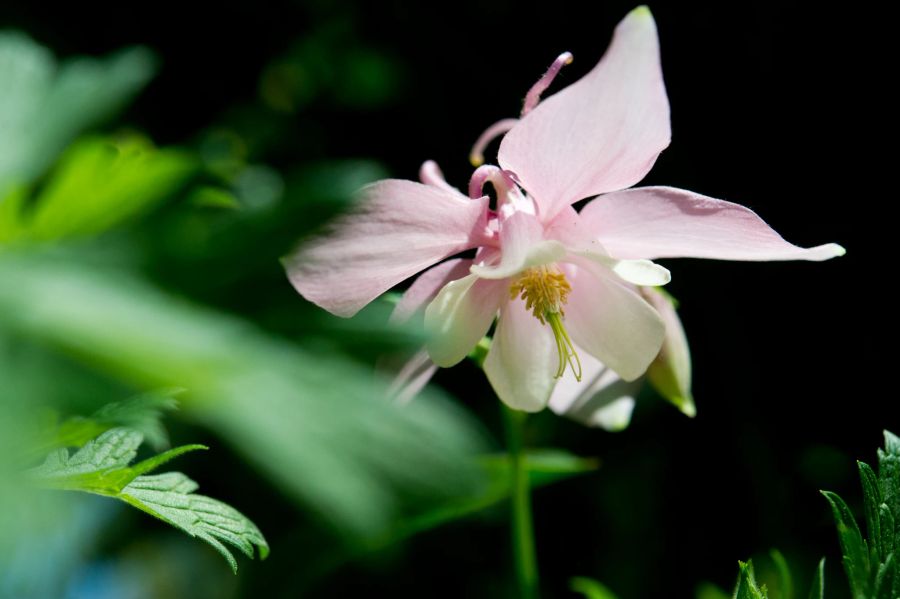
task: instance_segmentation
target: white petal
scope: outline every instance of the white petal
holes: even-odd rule
[[[557,414],[574,420],[588,426],[597,426],[610,431],[620,431],[628,426],[634,405],[634,397],[641,386],[641,382],[625,382],[613,371],[583,349],[576,347],[582,365],[583,379],[579,382],[568,372],[558,381],[549,402],[549,407]]]
[[[669,270],[649,260],[643,259],[628,259],[620,260],[594,252],[573,252],[573,254],[585,257],[608,268],[624,281],[639,286],[661,286],[670,282],[671,274]]]
[[[425,329],[428,336],[426,348],[433,361],[441,367],[450,367],[461,361],[487,332],[507,292],[508,285],[507,281],[496,281],[482,280],[471,274],[445,285],[425,310]]]
[[[556,381],[554,376],[558,363],[558,355],[552,331],[549,327],[540,323],[525,307],[525,303],[519,298],[508,302],[502,307],[492,344],[484,364],[484,370],[494,390],[502,401],[512,408],[529,412],[540,411],[546,406]]]
[[[665,335],[665,327],[659,315],[645,300],[618,280],[612,273],[597,264],[585,261],[577,266],[568,264],[564,268],[572,289],[565,310],[565,323],[574,342],[608,366],[626,381],[631,381],[642,375],[659,352]]]

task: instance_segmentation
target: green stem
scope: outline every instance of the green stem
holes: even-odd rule
[[[527,413],[503,407],[506,433],[511,470],[512,530],[512,539],[517,579],[521,599],[537,599],[539,595],[538,588],[538,573],[533,530],[528,473],[523,446],[523,432]]]

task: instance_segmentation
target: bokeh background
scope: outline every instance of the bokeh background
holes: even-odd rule
[[[467,184],[469,146],[488,123],[517,113],[524,93],[560,51],[575,53],[553,89],[576,80],[600,59],[615,25],[634,5],[618,1],[580,3],[275,1],[199,4],[165,1],[150,3],[3,3],[0,29],[24,32],[59,57],[103,56],[137,44],[153,52],[128,66],[139,71],[132,98],[81,129],[118,140],[135,138],[183,154],[186,174],[159,188],[154,206],[98,235],[79,230],[76,243],[25,244],[0,261],[0,339],[5,357],[0,390],[9,406],[53,406],[65,414],[87,413],[136,391],[166,384],[188,388],[181,410],[165,419],[174,443],[204,442],[213,450],[177,462],[209,494],[232,504],[258,523],[273,549],[267,562],[242,560],[236,578],[207,546],[103,498],[66,497],[68,516],[33,533],[15,561],[0,567],[0,595],[30,597],[167,597],[514,596],[504,504],[403,539],[381,535],[379,525],[425,509],[435,499],[470,488],[469,472],[453,465],[470,451],[503,448],[500,414],[486,381],[471,363],[438,374],[433,394],[401,416],[366,406],[369,372],[381,356],[416,346],[416,332],[385,327],[390,305],[378,303],[353,322],[337,321],[306,303],[290,288],[277,261],[295,242],[342,208],[357,185],[384,175],[413,179],[422,160],[436,159],[452,184]],[[738,560],[755,556],[765,578],[770,547],[785,553],[803,594],[819,557],[826,555],[829,597],[848,597],[829,511],[818,489],[836,490],[855,508],[860,505],[855,459],[871,461],[884,428],[900,429],[891,387],[893,311],[882,244],[891,226],[878,212],[892,198],[864,189],[877,174],[868,144],[880,119],[880,80],[869,77],[865,45],[873,15],[791,2],[650,2],[660,33],[664,73],[672,107],[673,141],[645,182],[682,187],[750,206],[790,241],[807,246],[833,241],[848,248],[847,256],[830,262],[757,264],[704,261],[668,261],[693,355],[697,417],[689,420],[649,391],[641,395],[630,429],[616,434],[585,428],[545,412],[531,419],[528,443],[601,460],[598,469],[535,491],[534,502],[542,583],[547,597],[565,597],[570,576],[596,577],[622,597],[694,597],[706,583],[730,589]],[[24,179],[37,194],[52,176],[53,152]],[[220,378],[233,362],[272,376]],[[5,96],[17,83],[0,80]],[[103,86],[90,102],[103,103]]]

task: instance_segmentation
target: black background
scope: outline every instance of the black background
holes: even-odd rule
[[[751,207],[791,242],[806,246],[835,241],[848,248],[847,256],[824,263],[749,263],[670,260],[671,284],[692,347],[697,418],[690,420],[652,397],[639,404],[632,427],[619,435],[589,430],[542,413],[534,422],[532,444],[555,444],[604,461],[599,473],[538,492],[535,499],[539,556],[547,596],[564,596],[567,577],[584,574],[603,581],[624,597],[690,597],[700,580],[730,586],[739,560],[778,546],[794,565],[802,595],[819,556],[828,555],[832,597],[848,596],[839,575],[836,537],[820,487],[838,491],[854,508],[860,501],[853,459],[873,461],[882,428],[900,429],[893,385],[896,370],[891,256],[893,192],[887,163],[894,126],[887,115],[887,83],[896,71],[875,48],[881,17],[874,8],[807,6],[794,2],[650,2],[660,32],[663,67],[672,108],[673,139],[645,183],[679,186]],[[0,23],[27,31],[62,55],[104,53],[135,42],[155,49],[163,60],[160,74],[123,119],[163,143],[192,144],[201,131],[255,102],[262,70],[300,39],[340,22],[360,48],[372,48],[396,61],[399,92],[374,106],[318,100],[281,119],[277,137],[256,158],[286,170],[308,160],[366,157],[381,160],[395,177],[414,178],[423,159],[436,159],[452,184],[466,185],[468,147],[488,123],[517,114],[521,97],[557,54],[570,49],[576,61],[561,74],[554,89],[576,80],[599,60],[617,23],[634,5],[626,2],[544,3],[289,2],[201,4],[166,2],[153,3],[4,5]],[[492,585],[508,565],[503,518],[454,525],[428,534],[381,560],[349,566],[308,593],[318,596],[340,596],[362,591],[377,596],[498,596]],[[298,591],[274,569],[290,564],[273,530],[273,559],[249,567],[248,595],[294,596]],[[478,374],[466,365],[437,379],[495,426],[496,411]],[[285,285],[283,301],[299,302]]]

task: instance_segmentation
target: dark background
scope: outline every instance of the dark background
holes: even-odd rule
[[[893,229],[887,209],[896,194],[874,186],[887,178],[875,142],[889,139],[884,88],[888,71],[869,44],[878,14],[788,2],[650,2],[660,32],[663,66],[672,109],[673,141],[645,182],[682,187],[749,206],[792,242],[806,246],[834,241],[847,247],[848,256],[823,263],[747,263],[669,260],[674,294],[691,344],[698,415],[692,421],[647,392],[628,431],[616,434],[588,430],[545,413],[533,419],[531,444],[559,446],[603,460],[600,472],[536,492],[535,503],[539,557],[546,596],[564,596],[568,577],[583,574],[603,581],[622,597],[691,597],[701,580],[730,587],[738,561],[777,546],[792,564],[803,596],[818,558],[827,555],[830,597],[849,596],[838,570],[840,558],[830,515],[818,488],[836,490],[856,509],[860,502],[854,459],[873,461],[883,428],[900,429],[893,391],[895,322],[886,242]],[[524,93],[559,52],[571,50],[576,62],[564,70],[553,90],[576,80],[600,59],[615,25],[634,5],[629,2],[544,3],[289,2],[200,4],[170,1],[149,3],[6,3],[0,10],[0,25],[23,29],[62,56],[106,53],[126,45],[147,44],[161,57],[161,73],[121,120],[164,144],[201,145],[210,128],[227,127],[243,134],[249,157],[290,174],[306,163],[342,158],[376,159],[396,177],[414,178],[423,159],[437,159],[450,182],[462,187],[468,182],[468,148],[486,125],[517,113]],[[315,559],[315,524],[300,520],[294,528],[275,523],[292,512],[277,492],[263,490],[239,502],[267,534],[274,550],[269,562],[242,565],[241,587],[245,596],[347,596],[501,596],[510,565],[503,512],[430,532],[375,559],[356,561],[298,591],[304,567]],[[314,314],[287,286],[274,259],[255,269],[246,284],[226,286],[227,272],[199,286],[177,264],[157,266],[154,275],[173,289],[236,309],[288,335],[303,326],[272,314]],[[436,378],[500,434],[498,411],[481,376],[468,364]],[[272,257],[289,248],[287,237],[278,239]],[[253,290],[264,283],[271,292],[262,300]]]

